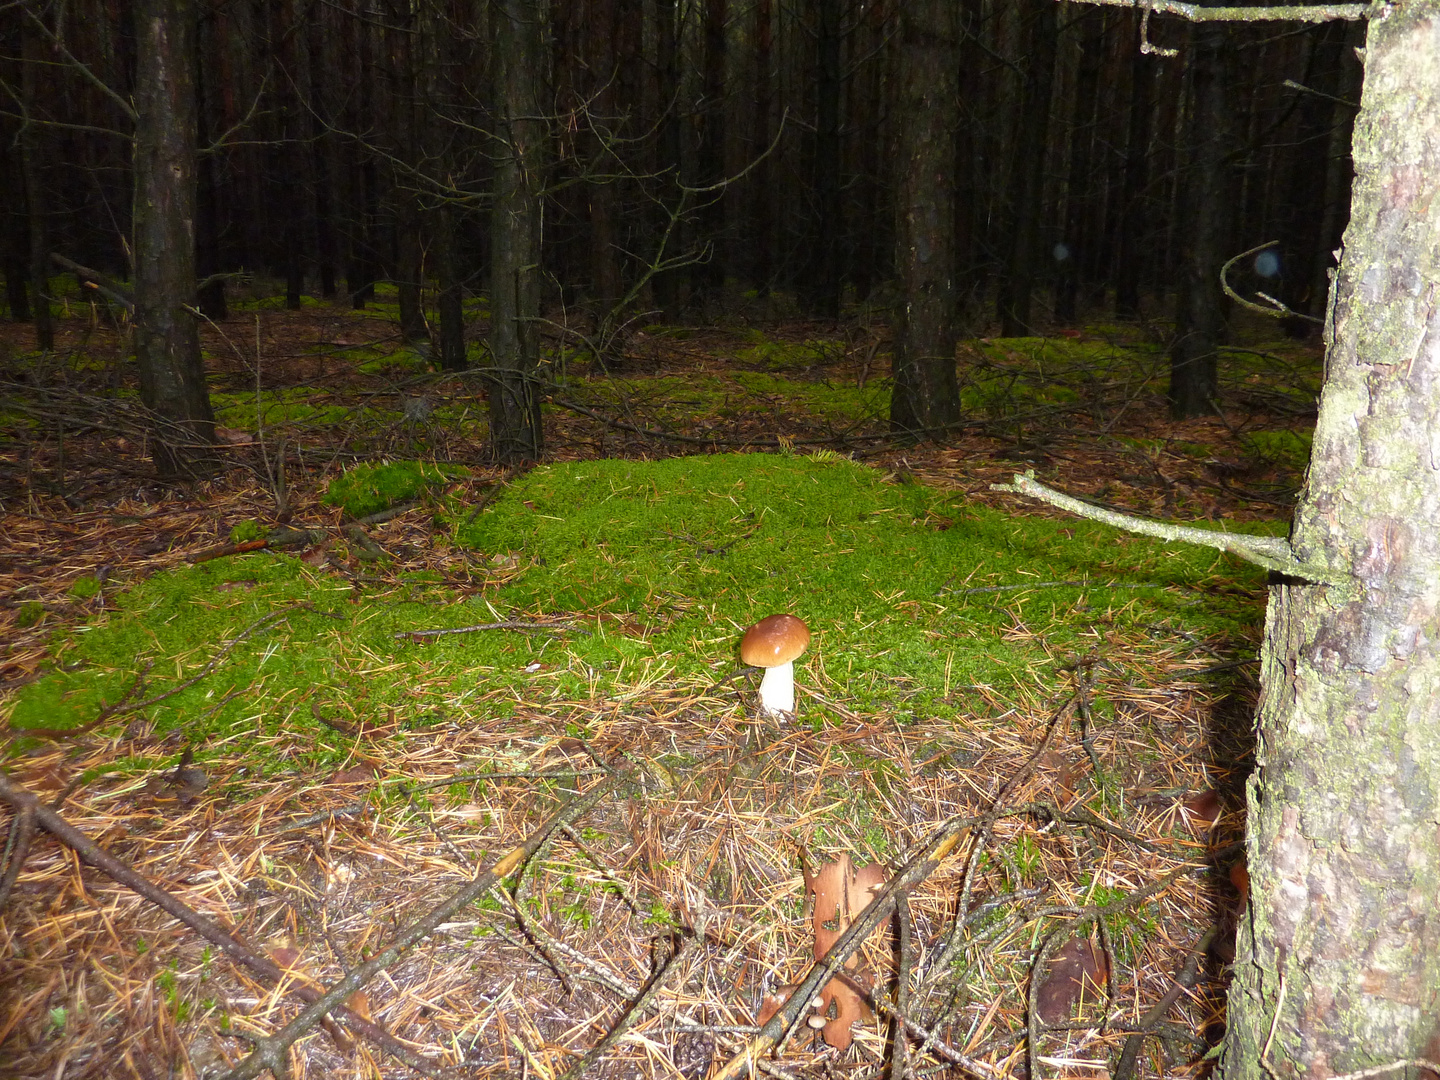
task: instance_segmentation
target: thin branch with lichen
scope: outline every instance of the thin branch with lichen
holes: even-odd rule
[[[991,490],[1025,495],[1086,518],[1134,533],[1213,548],[1233,554],[1247,561],[1285,575],[1319,583],[1340,584],[1344,578],[1329,568],[1301,562],[1288,541],[1282,538],[1233,533],[1156,521],[1096,506],[1035,481],[1033,470],[1023,474],[1015,474],[1011,484],[991,484]]]

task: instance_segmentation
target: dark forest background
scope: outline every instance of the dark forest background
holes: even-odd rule
[[[488,351],[496,369],[534,370],[524,325],[542,312],[572,328],[577,348],[615,358],[636,312],[660,311],[668,321],[713,318],[739,290],[782,297],[792,312],[836,320],[861,305],[895,313],[893,425],[914,434],[934,432],[957,418],[953,343],[960,333],[1034,334],[1109,317],[1173,320],[1170,404],[1178,417],[1213,409],[1216,354],[1228,318],[1218,270],[1230,257],[1273,239],[1277,244],[1235,266],[1232,284],[1287,306],[1295,334],[1315,329],[1348,210],[1350,130],[1360,93],[1363,23],[1184,24],[1124,8],[1025,0],[312,0],[29,0],[0,12],[0,201],[6,302],[12,320],[37,320],[37,345],[47,345],[49,280],[68,269],[122,298],[137,273],[137,133],[146,123],[147,23],[178,27],[193,85],[172,78],[170,100],[193,100],[195,305],[220,320],[238,275],[279,279],[291,308],[310,295],[363,308],[383,280],[397,286],[402,333],[448,371],[476,363],[464,298],[492,298]],[[514,274],[515,335],[496,337],[503,305],[495,283]],[[526,457],[538,444],[499,445],[496,457]]]

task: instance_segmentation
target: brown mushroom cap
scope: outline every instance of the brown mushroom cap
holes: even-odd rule
[[[805,623],[797,617],[787,614],[776,614],[763,619],[747,630],[741,641],[740,650],[741,659],[746,665],[768,668],[788,663],[800,655],[809,643],[810,633]]]

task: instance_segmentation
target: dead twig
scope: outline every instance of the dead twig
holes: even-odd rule
[[[524,632],[546,632],[555,633],[574,632],[589,635],[589,631],[567,623],[538,623],[514,621],[502,621],[455,628],[397,632],[392,636],[396,639],[408,639],[420,640],[448,635],[497,630],[512,630]]]

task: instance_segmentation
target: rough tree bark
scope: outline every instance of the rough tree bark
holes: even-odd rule
[[[492,457],[498,462],[515,464],[537,460],[544,446],[537,371],[541,210],[539,196],[545,127],[541,117],[539,81],[542,75],[542,31],[539,0],[495,0],[494,94],[499,137],[491,219],[491,326],[489,339],[492,367],[488,383]]]
[[[194,260],[196,195],[195,144],[197,128],[194,70],[196,15],[192,0],[136,0],[137,59],[135,102],[133,246],[134,254],[135,341],[141,399],[156,417],[151,452],[162,477],[200,476],[213,470],[214,419],[205,379],[196,320],[188,308],[195,300]]]
[[[1362,108],[1355,127],[1355,192],[1327,330],[1327,368],[1309,473],[1291,539],[1301,560],[1326,566],[1349,581],[1341,587],[1286,580],[1272,586],[1263,654],[1256,771],[1249,783],[1249,871],[1253,897],[1240,930],[1222,1070],[1225,1080],[1330,1076],[1407,1059],[1440,1057],[1440,538],[1440,1],[1416,0],[1379,9],[1369,27]]]
[[[949,0],[911,0],[899,14],[902,57],[897,124],[896,183],[896,271],[900,290],[892,365],[893,381],[890,423],[895,430],[916,435],[937,434],[960,417],[955,355],[954,177],[954,132],[951,119],[955,105],[958,77],[955,9]]]

